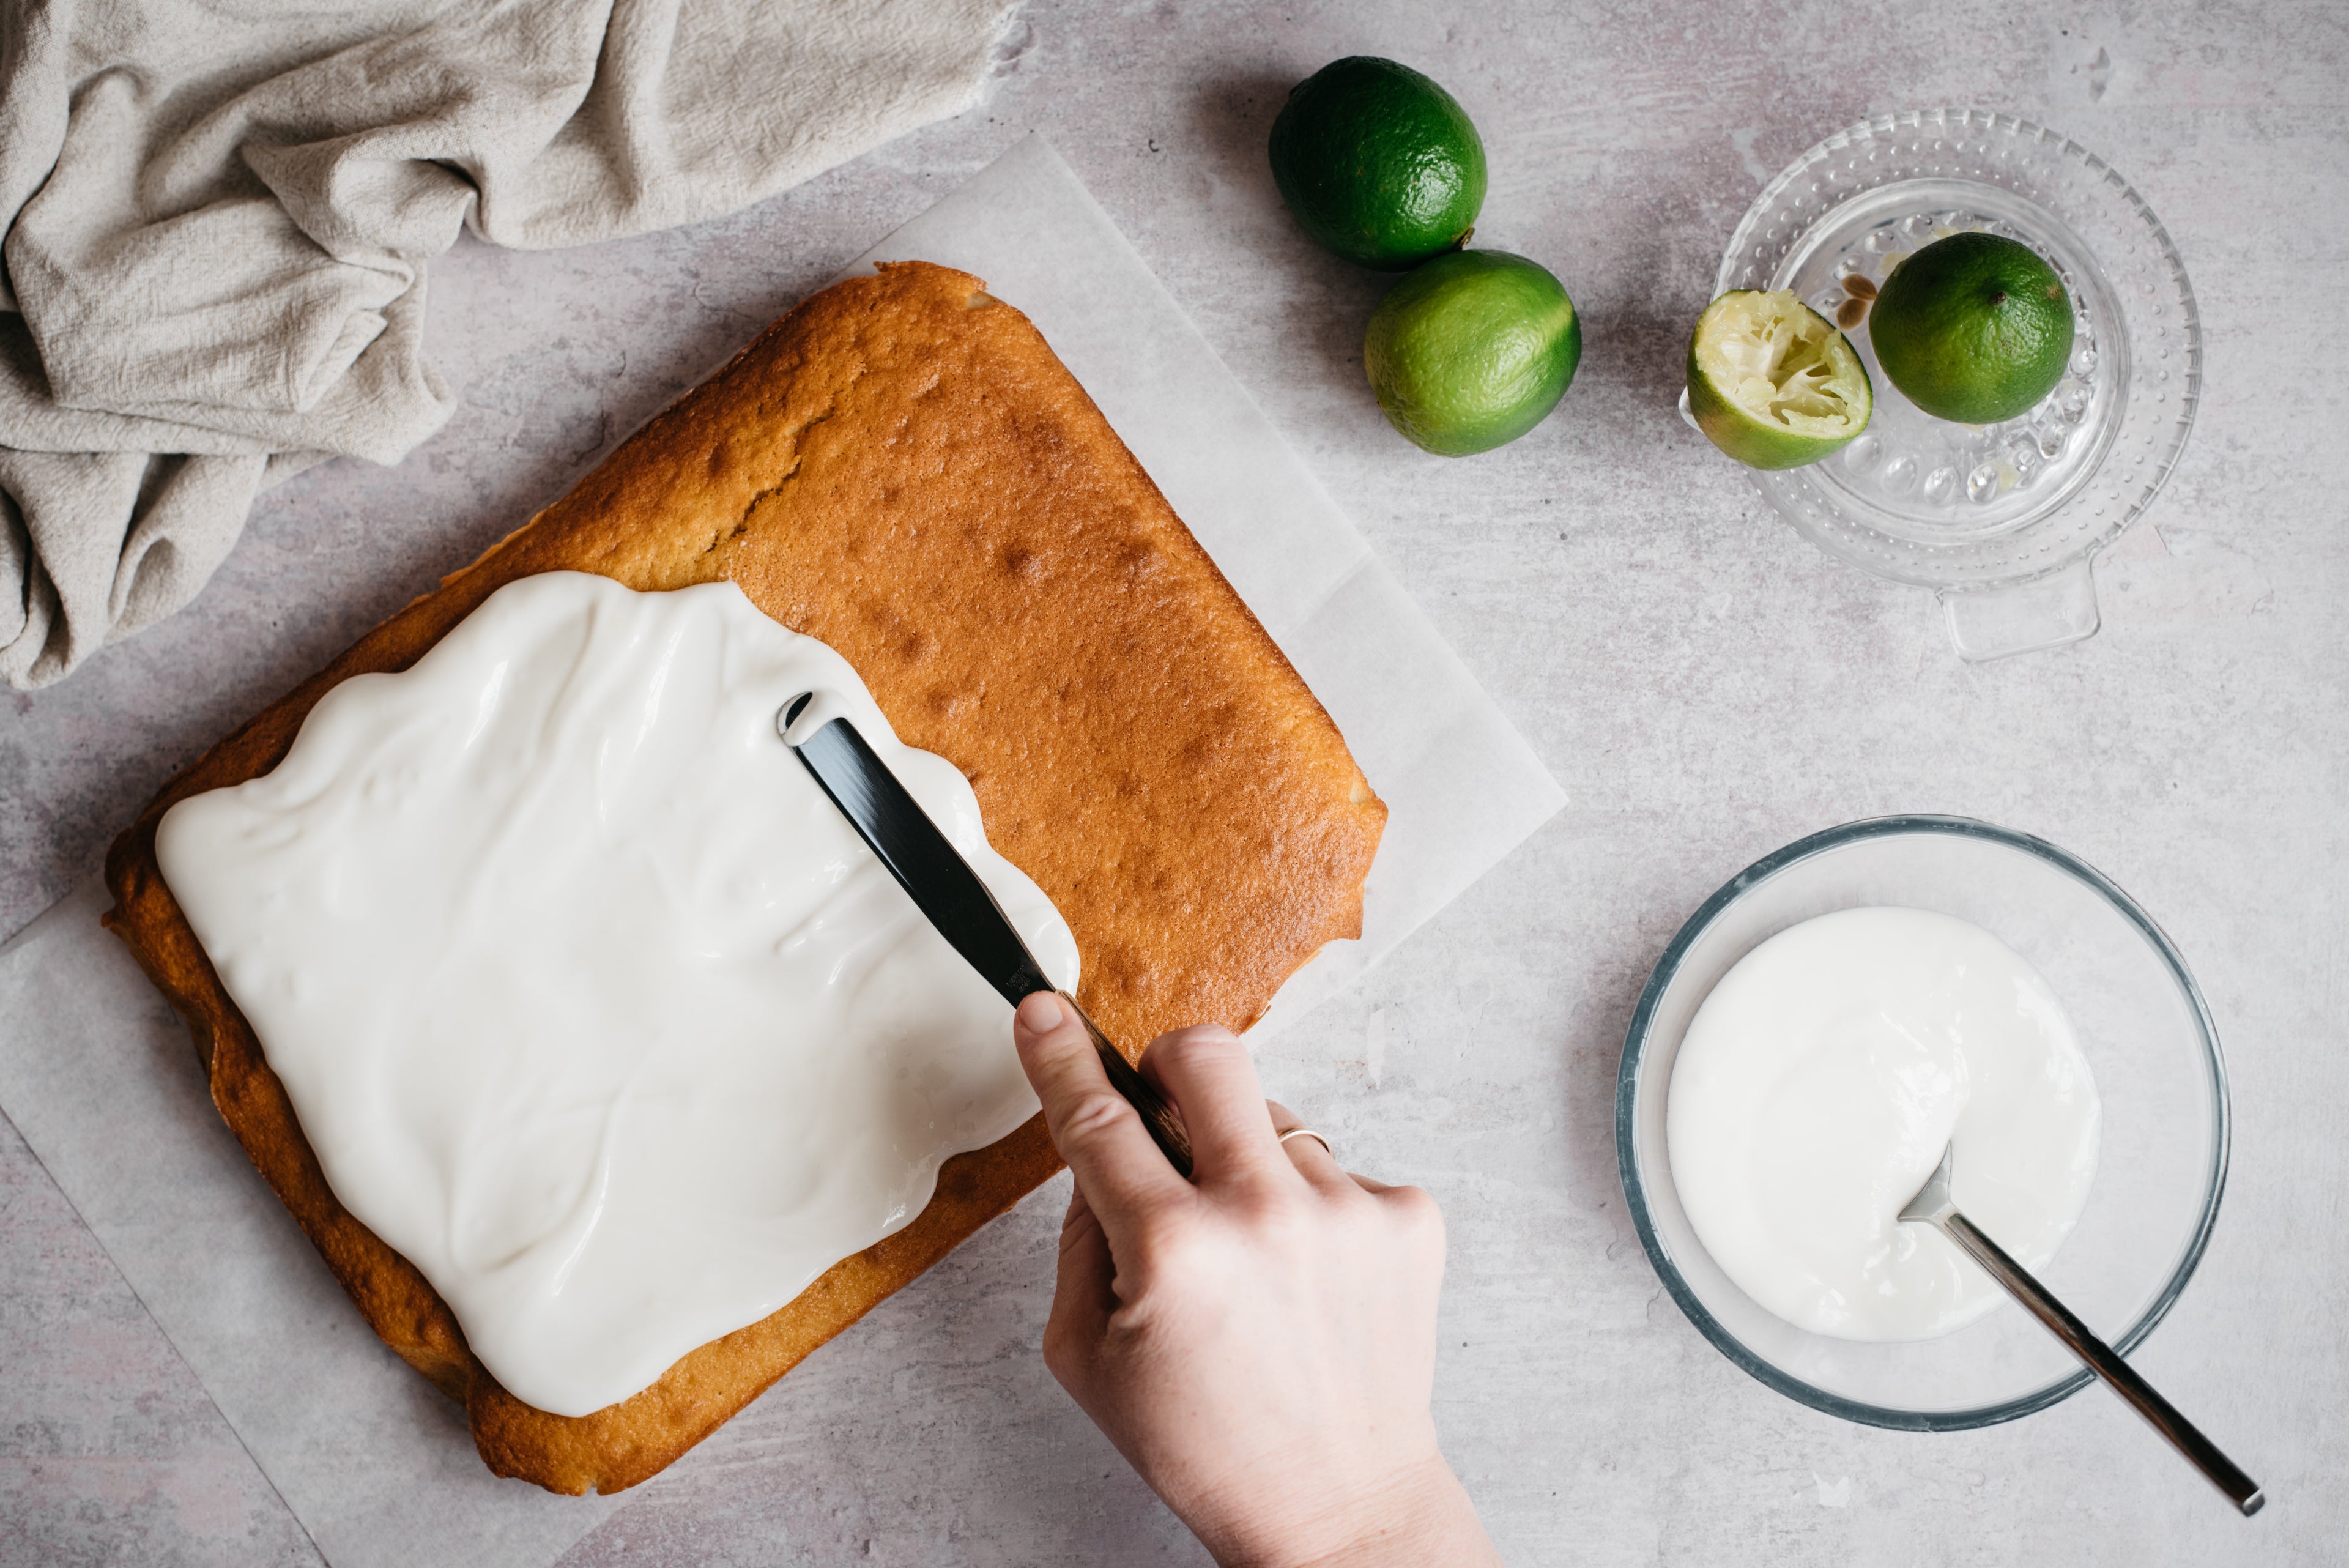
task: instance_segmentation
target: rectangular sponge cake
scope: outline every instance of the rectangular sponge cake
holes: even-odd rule
[[[501,585],[551,569],[596,572],[644,591],[730,578],[778,622],[822,639],[851,660],[905,743],[947,756],[972,780],[993,846],[1041,886],[1071,924],[1084,959],[1081,1001],[1129,1052],[1172,1026],[1212,1019],[1244,1028],[1326,940],[1359,935],[1362,891],[1385,814],[1325,712],[1034,327],[967,273],[907,262],[833,286],[792,309],[720,372],[634,435],[570,493],[221,742],[170,784],[110,849],[110,925],[189,1023],[222,1115],[384,1342],[467,1409],[481,1455],[492,1469],[564,1493],[625,1489],[661,1470],[796,1364],[1060,1168],[1040,1119],[945,1165],[933,1200],[908,1228],[838,1263],[781,1311],[688,1354],[643,1393],[583,1417],[557,1417],[515,1400],[471,1355],[453,1315],[416,1269],[348,1215],[329,1189],[282,1087],[157,871],[154,826],[178,799],[262,775],[281,761],[315,701],[346,677],[407,668]]]

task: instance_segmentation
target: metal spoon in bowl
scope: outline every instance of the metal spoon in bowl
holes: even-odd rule
[[[1957,1209],[1951,1193],[1954,1145],[1946,1148],[1937,1169],[1897,1216],[1901,1222],[1931,1224],[1960,1247],[2230,1498],[2246,1517],[2258,1512],[2265,1501],[2260,1487],[2037,1281]]]

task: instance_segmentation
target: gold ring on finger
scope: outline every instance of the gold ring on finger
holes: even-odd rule
[[[1284,1146],[1293,1137],[1309,1137],[1319,1143],[1334,1159],[1334,1149],[1328,1139],[1316,1130],[1303,1127],[1296,1127],[1278,1134],[1278,1141]]]

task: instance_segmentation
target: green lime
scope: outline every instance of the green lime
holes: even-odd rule
[[[2038,403],[2064,378],[2074,337],[2073,306],[2059,277],[2044,259],[2023,243],[1986,233],[1968,232],[1938,240],[1902,260],[1883,285],[1869,315],[1869,333],[1879,363],[1891,383],[1930,415],[1971,425],[1995,423],[2022,414]]]
[[[1501,251],[1470,250],[1444,254],[1417,268],[1388,292],[1371,317],[1364,345],[1365,368],[1381,407],[1395,428],[1414,443],[1438,455],[1461,456],[1490,450],[1519,438],[1551,412],[1571,381],[1581,353],[1581,328],[1573,304],[1554,275],[1523,256]]]
[[[1312,237],[1344,258],[1376,269],[1400,271],[1466,242],[1487,190],[1485,153],[1475,129],[1457,101],[1433,80],[1391,60],[1354,56],[1330,64],[1294,88],[1270,130],[1269,157],[1277,184],[1289,210]]]
[[[1790,291],[1736,290],[1720,296],[1703,312],[1692,337],[1685,374],[1690,411],[1709,439],[1728,455],[1754,468],[1781,471],[1817,462],[1864,431],[1872,412],[1872,389],[1865,368],[1843,334]]]

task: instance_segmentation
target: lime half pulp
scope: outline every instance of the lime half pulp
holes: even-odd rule
[[[1751,467],[1779,471],[1816,462],[1863,432],[1872,412],[1872,389],[1864,367],[1844,335],[1790,291],[1738,290],[1720,296],[1702,314],[1692,338],[1686,369],[1690,410],[1702,430],[1723,452]]]

